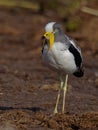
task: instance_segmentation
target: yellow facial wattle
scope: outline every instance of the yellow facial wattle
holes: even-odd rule
[[[54,41],[54,34],[52,33],[50,33],[50,48],[52,48]]]
[[[44,35],[48,40],[49,38],[50,44],[50,50],[52,48],[54,41],[54,36],[53,32],[49,32],[49,34],[47,31]]]

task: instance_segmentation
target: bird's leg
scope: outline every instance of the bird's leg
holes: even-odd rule
[[[55,107],[54,112],[54,114],[58,113],[58,110],[57,110],[59,102],[61,90],[63,86],[64,83],[61,76],[60,78],[60,88],[59,86],[58,94]]]
[[[68,79],[68,75],[67,73],[66,78],[64,82],[63,91],[64,91],[63,100],[62,113],[64,113],[65,105],[65,98],[67,90],[67,83]]]

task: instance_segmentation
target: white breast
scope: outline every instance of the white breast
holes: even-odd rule
[[[43,54],[43,58],[45,63],[46,63],[52,67],[58,69],[58,70],[70,73],[74,73],[76,70],[77,69],[75,63],[73,54],[67,49],[65,50],[59,50],[56,45],[57,44],[53,44],[52,50],[51,48],[49,51],[48,51],[44,53]]]

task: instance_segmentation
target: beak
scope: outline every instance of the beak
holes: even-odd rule
[[[47,32],[45,33],[44,34],[41,38],[41,40],[43,40],[49,36],[49,33]]]
[[[45,38],[44,34],[41,38],[43,41]]]

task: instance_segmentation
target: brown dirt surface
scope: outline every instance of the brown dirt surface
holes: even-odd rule
[[[57,21],[64,24],[60,18],[56,18],[56,15],[41,15],[29,10],[17,8],[5,8],[1,7],[0,10],[0,130],[98,130],[98,23],[98,17],[92,16],[85,14],[79,14],[82,22],[83,22],[82,28],[78,32],[70,33],[66,33],[76,39],[78,44],[81,48],[83,53],[84,61],[84,68],[85,74],[83,78],[79,79],[75,78],[74,76],[70,76],[68,84],[68,90],[66,100],[66,114],[60,114],[52,115],[55,104],[58,88],[59,81],[58,80],[58,75],[53,71],[49,69],[44,65],[42,61],[41,50],[41,41],[40,39],[44,31],[44,26],[47,22],[52,21]],[[60,102],[59,109],[59,113],[61,110],[62,102]]]

